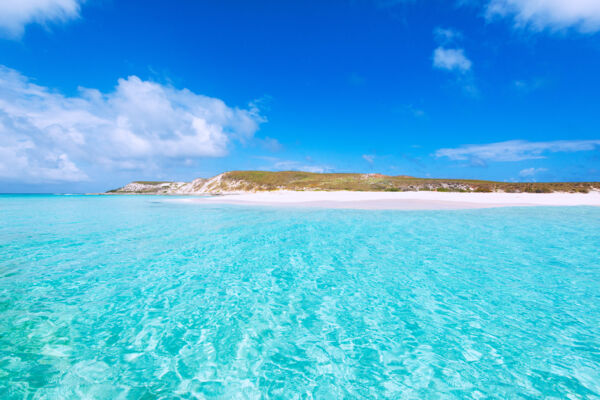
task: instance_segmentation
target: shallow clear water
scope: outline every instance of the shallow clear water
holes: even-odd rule
[[[372,211],[259,208],[175,203],[163,197],[0,196],[0,398],[206,398],[422,398],[600,398],[600,209],[588,207],[560,208],[515,208],[451,211]]]

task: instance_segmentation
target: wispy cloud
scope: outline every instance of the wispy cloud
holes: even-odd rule
[[[403,106],[398,108],[399,112],[406,113],[411,115],[414,117],[418,118],[422,118],[426,116],[426,112],[422,109],[418,108],[411,104],[407,104]]]
[[[23,33],[26,25],[32,23],[46,24],[51,23],[62,22],[79,17],[80,7],[84,0],[2,0],[0,3],[0,35],[18,39]]]
[[[280,170],[284,170],[299,171],[321,173],[328,172],[333,170],[333,168],[328,166],[312,164],[308,164],[296,161],[284,161],[276,161],[271,169]]]
[[[516,27],[523,28],[530,28],[534,30],[560,30],[568,28],[572,28],[584,33],[596,32],[600,30],[600,1],[595,0],[492,0],[488,4],[486,13],[488,20],[500,17],[509,17],[513,19]]]
[[[0,171],[0,179],[17,179],[25,182],[58,181],[77,181],[86,179],[89,174],[86,169],[104,168],[110,170],[135,169],[143,170],[169,162],[205,157],[218,157],[226,155],[231,142],[250,140],[264,120],[254,106],[244,109],[228,107],[222,100],[196,94],[188,90],[143,80],[133,76],[119,80],[113,92],[103,93],[94,89],[80,89],[78,96],[68,97],[42,86],[35,85],[17,71],[0,66]]]
[[[440,149],[435,152],[435,157],[444,157],[454,160],[477,160],[488,161],[511,162],[533,159],[545,158],[546,153],[590,151],[600,147],[600,140],[565,140],[541,142],[532,142],[521,140],[512,140],[509,141],[477,145],[467,145],[456,148],[446,148]]]
[[[521,79],[513,81],[513,85],[514,89],[523,94],[529,93],[537,90],[544,87],[547,83],[546,79],[539,78],[529,79],[530,80]]]
[[[266,150],[274,153],[283,150],[283,146],[277,139],[269,137],[264,137],[266,138],[257,138],[256,141]]]
[[[523,169],[519,172],[519,176],[525,178],[529,178],[533,177],[539,173],[544,172],[548,171],[547,170],[546,168],[536,168],[532,167],[530,168]]]
[[[371,154],[365,154],[361,156],[363,157],[362,158],[370,164],[372,164],[374,161],[376,157],[375,155]]]
[[[449,28],[436,27],[433,32],[435,41],[445,46],[452,44],[458,41],[462,40],[463,36],[462,33],[456,30]]]
[[[321,173],[333,171],[335,168],[325,165],[321,165],[314,162],[311,157],[307,156],[305,161],[290,160],[286,160],[275,157],[265,156],[259,156],[258,158],[266,161],[270,163],[270,165],[257,168],[261,170],[294,171],[299,171]]]

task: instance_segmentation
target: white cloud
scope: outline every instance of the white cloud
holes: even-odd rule
[[[530,167],[532,168],[527,168],[522,170],[519,172],[519,176],[524,178],[528,177],[532,177],[538,174],[539,173],[547,171],[547,169],[545,168],[538,168]]]
[[[512,17],[517,27],[527,27],[537,30],[559,30],[567,28],[573,28],[586,33],[600,31],[600,1],[596,0],[491,0],[487,7],[487,18],[504,17]]]
[[[83,0],[2,0],[0,3],[0,34],[15,38],[20,37],[23,33],[26,25],[30,23],[36,23],[45,24],[51,22],[62,22],[79,16],[80,6]]]
[[[464,39],[462,33],[453,29],[437,27],[433,32],[434,39],[440,45],[433,51],[433,67],[454,73],[455,83],[462,88],[467,95],[474,97],[479,97],[479,91],[476,85],[472,71],[472,62],[465,54],[465,50],[460,46],[460,42]]]
[[[376,157],[375,155],[370,154],[361,155],[363,156],[361,157],[366,161],[371,164],[373,163]]]
[[[12,179],[33,182],[48,180],[57,181],[77,181],[86,179],[89,174],[84,167],[111,169],[145,169],[159,166],[168,161],[205,157],[218,157],[226,155],[231,141],[245,141],[253,137],[263,119],[255,107],[246,109],[230,108],[221,100],[196,94],[186,89],[181,90],[153,82],[144,81],[134,76],[119,80],[114,92],[105,93],[92,89],[81,88],[78,96],[68,97],[42,86],[35,85],[16,71],[0,66],[0,160],[0,179]]]
[[[464,50],[459,48],[453,49],[448,49],[443,47],[439,47],[434,50],[433,59],[433,65],[435,68],[464,73],[469,71],[472,66],[472,62],[464,55]]]
[[[436,157],[446,157],[452,160],[473,160],[494,161],[511,162],[524,160],[545,158],[544,153],[591,151],[600,146],[600,140],[565,140],[542,142],[531,142],[520,140],[512,140],[508,141],[488,144],[476,145],[467,145],[456,148],[444,148],[436,151]]]

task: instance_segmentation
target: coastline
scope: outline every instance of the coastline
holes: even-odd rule
[[[410,192],[363,192],[341,191],[269,191],[265,192],[225,194],[217,196],[176,200],[172,201],[202,204],[227,204],[257,206],[302,207],[352,209],[376,209],[419,210],[470,209],[527,206],[595,206],[600,207],[600,192],[596,191],[588,193],[564,193],[560,192],[548,193],[471,193],[420,191]]]

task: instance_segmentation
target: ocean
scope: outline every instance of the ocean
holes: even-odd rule
[[[600,207],[539,207],[441,211],[338,210],[180,203],[172,196],[95,196],[1,195],[0,200],[0,399],[153,399],[170,398],[277,399],[600,399]]]

